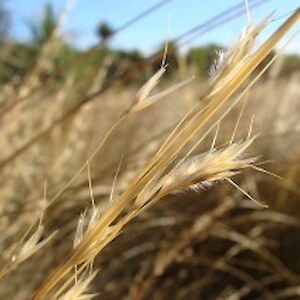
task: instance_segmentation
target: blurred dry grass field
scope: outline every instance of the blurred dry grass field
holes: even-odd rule
[[[283,58],[279,56],[266,75],[246,91],[256,74],[236,84],[232,99],[236,99],[243,93],[240,102],[231,108],[233,101],[218,106],[223,100],[224,92],[259,51],[250,52],[254,36],[262,28],[252,28],[234,47],[209,83],[197,78],[181,87],[180,84],[193,74],[182,57],[179,71],[171,81],[162,81],[157,90],[166,92],[166,96],[150,106],[157,98],[148,97],[165,71],[163,66],[138,93],[135,87],[118,85],[99,95],[93,92],[98,90],[105,78],[106,70],[102,68],[83,93],[79,79],[70,76],[63,82],[57,82],[51,76],[53,61],[60,42],[53,39],[46,44],[35,67],[21,80],[13,79],[1,87],[1,149],[0,166],[1,178],[0,199],[1,299],[30,299],[37,290],[36,299],[198,299],[300,299],[299,175],[300,151],[299,137],[300,125],[300,72],[295,72],[288,78],[279,77]],[[196,123],[203,124],[203,130],[189,137]],[[102,220],[116,213],[105,229],[100,228]],[[132,199],[118,211],[121,202],[130,192]],[[179,122],[177,144],[174,134],[163,144]],[[47,275],[54,269],[58,277],[57,281]],[[96,95],[82,106],[82,98]],[[253,64],[257,65],[266,53],[260,55]],[[268,204],[269,208],[263,208],[255,202]],[[299,9],[294,15],[295,23],[300,14]],[[227,108],[231,112],[220,120]],[[274,45],[268,45],[266,52],[271,51]],[[185,116],[193,106],[195,110]],[[204,123],[206,113],[209,123]],[[190,162],[187,158],[196,155]],[[75,107],[71,115],[67,113]]]

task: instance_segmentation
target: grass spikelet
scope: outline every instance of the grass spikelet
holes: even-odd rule
[[[247,158],[243,157],[245,150],[250,146],[254,139],[249,139],[244,142],[231,144],[223,149],[210,151],[187,159],[178,167],[174,169],[161,180],[161,188],[160,193],[165,194],[169,193],[173,191],[185,189],[196,184],[203,186],[210,185],[217,181],[223,180],[236,174],[241,170],[247,168],[251,164],[255,162],[256,158]]]
[[[43,236],[45,229],[44,225],[42,223],[45,211],[46,201],[46,189],[47,187],[45,182],[44,191],[44,197],[41,203],[42,207],[42,211],[41,211],[38,224],[37,223],[35,232],[32,227],[24,234],[22,238],[17,244],[14,248],[10,257],[9,261],[3,265],[3,266],[0,270],[0,280],[13,270],[17,268],[21,264],[32,256],[52,240],[52,238],[58,233],[55,231],[46,238],[43,238]]]
[[[211,187],[215,183],[227,179],[253,164],[257,160],[254,158],[246,158],[244,154],[245,150],[249,147],[254,140],[254,138],[239,143],[235,143],[218,150],[213,149],[207,152],[191,157],[187,158],[156,182],[146,186],[138,196],[135,202],[136,206],[140,207],[144,206],[147,202],[157,200],[169,194],[179,191],[190,189],[199,190],[203,188]]]
[[[38,224],[36,231],[28,237],[27,234],[24,238],[24,241],[21,241],[17,246],[10,260],[0,271],[0,279],[7,275],[10,271],[18,267],[19,265],[32,256],[48,243],[54,237],[57,232],[53,232],[51,235],[44,239],[41,238],[44,232],[44,227],[42,224]]]
[[[95,272],[90,272],[87,274],[82,274],[79,279],[77,279],[73,286],[70,289],[57,299],[60,300],[89,300],[94,298],[98,295],[94,293],[88,293],[87,291],[89,287],[90,284],[97,274],[96,270]]]
[[[237,74],[251,54],[250,51],[253,49],[256,38],[261,31],[266,27],[270,19],[271,18],[267,18],[259,24],[255,26],[250,23],[243,32],[237,42],[227,49],[222,50],[217,53],[218,55],[209,72],[211,82],[215,85],[223,85],[230,81],[233,75]]]
[[[100,211],[99,207],[95,206],[93,206],[89,211],[85,211],[80,215],[74,239],[74,247],[75,249],[82,240],[84,236],[90,229],[94,227],[98,220],[100,216]]]
[[[133,107],[146,100],[151,92],[158,84],[161,78],[166,71],[166,66],[161,66],[159,70],[143,85],[137,93],[134,100],[132,104]]]
[[[31,235],[29,239],[25,241],[18,251],[16,252],[12,258],[12,263],[13,265],[17,265],[29,258],[31,256],[38,251],[52,239],[56,233],[57,232],[53,232],[50,236],[43,240],[41,240],[44,231],[44,227],[43,225],[39,225],[39,226],[35,232]]]
[[[159,100],[176,91],[180,88],[189,83],[195,77],[192,77],[177,83],[166,89],[151,96],[150,94],[153,90],[158,84],[160,79],[166,71],[166,66],[161,66],[159,70],[143,85],[137,93],[130,107],[129,112],[134,112],[142,110],[149,106],[154,104]]]

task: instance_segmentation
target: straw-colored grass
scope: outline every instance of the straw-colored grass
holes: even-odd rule
[[[298,221],[284,214],[260,210],[269,206],[274,208],[275,204],[260,199],[260,185],[267,176],[275,182],[276,175],[263,169],[259,152],[251,150],[260,141],[253,138],[253,124],[250,118],[243,122],[245,106],[255,107],[251,102],[251,88],[260,90],[255,85],[274,60],[260,73],[255,72],[256,68],[268,55],[300,18],[299,9],[259,47],[255,48],[256,37],[268,23],[268,19],[256,26],[249,25],[235,44],[223,53],[214,67],[210,81],[199,94],[196,80],[189,77],[169,85],[160,92],[153,93],[167,68],[164,64],[139,90],[128,105],[129,91],[115,91],[103,97],[122,99],[116,112],[116,102],[91,102],[81,106],[73,79],[68,79],[51,97],[40,86],[40,65],[51,69],[51,56],[46,64],[43,57],[23,85],[12,96],[13,102],[3,110],[2,123],[4,127],[1,143],[3,150],[0,167],[5,182],[1,184],[3,201],[1,208],[2,219],[1,230],[7,229],[0,241],[3,254],[1,273],[2,282],[9,280],[20,289],[18,293],[6,286],[0,295],[17,299],[91,299],[98,296],[107,299],[119,299],[125,295],[129,299],[165,299],[173,292],[176,298],[237,299],[260,296],[269,299],[299,295],[299,277],[271,251],[277,244],[272,242],[281,231],[272,230],[280,224],[298,229]],[[298,169],[292,168],[283,182],[278,205],[283,207],[290,190],[285,188],[294,182]],[[175,102],[189,112],[183,114],[180,109],[168,112],[169,101],[161,101],[164,96],[172,100],[182,94],[186,102]],[[285,132],[280,123],[286,115],[280,109],[277,127]],[[249,127],[240,140],[236,137],[243,126]],[[23,275],[34,270],[36,275],[29,281]],[[234,122],[226,121],[229,113],[238,115]],[[74,96],[74,110],[65,101]],[[265,120],[263,113],[258,110],[258,123]],[[238,104],[246,98],[241,112],[237,111]],[[161,125],[167,125],[171,130],[161,131]],[[100,278],[100,284],[94,284],[95,290],[89,288]],[[100,117],[104,127],[97,128]],[[71,120],[68,111],[76,112]],[[166,119],[157,120],[165,112]],[[177,124],[173,121],[174,117],[180,118]],[[53,40],[47,47],[55,45]],[[19,122],[12,122],[14,116]]]

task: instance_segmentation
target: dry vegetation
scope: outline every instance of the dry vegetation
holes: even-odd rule
[[[248,27],[238,41],[222,55],[212,74],[209,82],[199,82],[198,77],[192,80],[183,60],[176,82],[159,82],[168,68],[163,65],[137,93],[133,87],[126,88],[118,86],[99,94],[106,70],[102,68],[83,96],[77,89],[81,79],[70,76],[62,83],[51,78],[54,57],[59,50],[59,41],[54,37],[45,46],[34,68],[22,80],[14,78],[1,88],[1,147],[0,170],[1,174],[0,241],[2,256],[0,274],[1,280],[0,299],[7,299],[169,299],[170,295],[177,299],[300,299],[300,271],[299,204],[300,190],[298,181],[300,152],[299,144],[300,74],[296,73],[285,79],[279,78],[282,56],[276,56],[269,72],[263,79],[255,69],[300,18],[299,8],[286,23],[258,48],[254,41],[267,22]],[[48,77],[45,85],[45,72]]]

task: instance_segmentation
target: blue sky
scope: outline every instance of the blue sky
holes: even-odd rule
[[[238,4],[242,0],[172,0],[155,12],[117,35],[112,42],[112,46],[128,49],[136,48],[148,53],[153,52],[166,38],[168,27],[172,39],[191,28],[211,18],[232,6]],[[161,0],[89,0],[78,0],[64,27],[64,31],[72,43],[82,48],[86,48],[97,41],[95,29],[99,21],[106,21],[116,29],[127,21],[160,1]],[[29,39],[29,30],[25,22],[38,20],[41,16],[45,3],[50,2],[58,13],[65,7],[65,1],[61,0],[6,0],[6,5],[12,15],[12,24],[11,35],[20,40],[25,41]],[[269,25],[262,38],[268,35],[285,20],[284,15],[290,12],[300,5],[300,0],[265,0],[265,3],[252,12],[254,20],[259,21],[275,10],[274,19],[281,17]],[[225,45],[233,41],[247,23],[247,16],[244,15],[197,38],[190,46],[215,42]],[[300,53],[300,37],[298,36],[289,47],[289,51]]]

